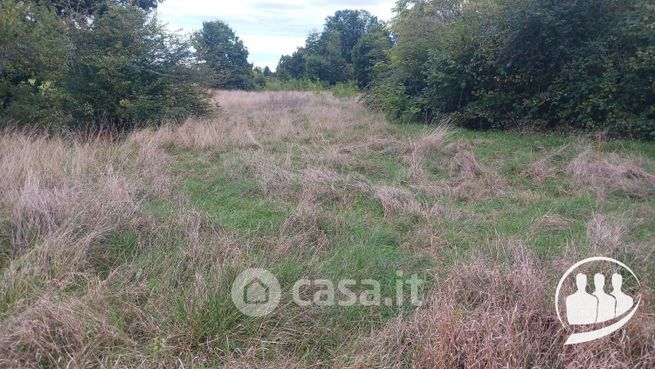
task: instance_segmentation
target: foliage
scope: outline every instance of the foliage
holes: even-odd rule
[[[69,39],[64,35],[65,27],[58,19],[55,13],[46,7],[15,0],[7,0],[0,3],[0,114],[4,116],[4,120],[30,122],[52,119],[62,119],[60,111],[68,96],[62,83],[69,69],[69,53],[72,47]]]
[[[277,77],[282,80],[299,79],[304,78],[306,65],[305,50],[304,48],[299,48],[291,55],[284,55],[281,57],[276,70]]]
[[[108,126],[118,130],[206,113],[199,86],[229,89],[322,89],[332,85],[349,92],[352,85],[368,91],[367,102],[398,120],[431,122],[449,114],[465,127],[502,129],[599,130],[612,135],[655,139],[655,6],[648,0],[582,0],[571,2],[536,0],[398,0],[391,28],[365,10],[341,10],[326,18],[323,30],[309,35],[304,46],[281,58],[274,74],[269,68],[252,70],[245,44],[225,22],[207,22],[188,41],[166,32],[151,12],[161,0],[4,0],[0,7],[0,124],[89,127]]]
[[[332,85],[326,82],[318,82],[305,79],[296,79],[282,80],[278,78],[270,77],[272,78],[266,78],[264,85],[260,87],[261,90],[268,91],[310,91],[319,93],[327,91],[338,97],[352,97],[359,94],[359,89],[353,82],[339,83]]]
[[[374,78],[374,69],[377,64],[387,61],[387,52],[393,45],[389,32],[381,25],[378,24],[371,27],[369,32],[363,35],[352,50],[352,57],[354,78],[360,88],[367,88]]]
[[[86,17],[107,11],[111,4],[124,6],[129,5],[134,6],[147,11],[148,10],[155,9],[162,0],[39,0],[38,3],[43,3],[53,7],[59,15],[74,17]]]
[[[191,72],[188,66],[191,55],[188,44],[173,35],[165,33],[163,27],[154,19],[150,19],[141,11],[132,7],[109,6],[108,11],[98,16],[90,28],[75,30],[74,37],[76,46],[75,61],[69,82],[70,88],[77,104],[74,111],[76,121],[112,122],[115,127],[122,129],[150,121],[181,120],[187,116],[188,112],[201,113],[204,107],[194,98],[193,86],[185,82],[186,76]]]
[[[339,10],[332,16],[327,17],[323,31],[319,33],[313,33],[308,36],[305,46],[299,49],[291,55],[282,56],[278,65],[278,77],[283,80],[306,78],[318,82],[326,82],[332,85],[355,80],[359,86],[366,87],[371,79],[373,65],[385,59],[385,52],[390,46],[391,42],[389,34],[384,28],[384,24],[368,12],[363,10]]]
[[[364,35],[368,33],[371,27],[380,25],[378,18],[372,15],[368,11],[362,10],[347,10],[338,10],[333,16],[327,17],[323,34],[338,32],[341,46],[341,55],[348,64],[352,63],[352,53],[353,49]]]
[[[179,121],[191,115],[205,114],[208,110],[203,95],[194,82],[197,78],[197,68],[193,66],[189,43],[172,34],[168,34],[157,20],[141,8],[117,2],[105,2],[101,11],[97,11],[83,22],[79,22],[49,6],[37,2],[9,0],[0,4],[0,113],[3,119],[3,125],[10,124],[96,128],[101,127],[117,130],[129,129],[140,125],[165,121]],[[143,8],[148,2],[138,2]]]
[[[215,72],[215,76],[209,84],[213,87],[228,89],[254,89],[254,82],[252,72],[252,66],[248,61],[248,51],[241,40],[227,24],[221,21],[203,22],[203,28],[193,36],[193,42],[196,50],[196,54],[200,61],[206,63],[209,68]]]
[[[397,118],[431,120],[443,113],[455,113],[465,126],[485,128],[518,128],[523,127],[555,129],[570,128],[606,130],[611,133],[653,139],[655,134],[655,81],[653,52],[655,7],[643,0],[584,0],[573,2],[526,0],[482,0],[466,1],[444,0],[407,0],[398,3],[398,16],[393,27],[396,43],[390,53],[390,60],[382,70],[386,71],[376,82],[368,99],[379,105],[388,105],[388,111]]]
[[[253,81],[255,85],[258,89],[262,89],[266,84],[267,82],[267,78],[264,73],[264,69],[260,67],[255,67],[252,72],[253,76]]]
[[[342,48],[341,35],[338,31],[332,31],[328,32],[324,32],[317,41],[315,46],[311,46],[318,52],[308,55],[306,62],[306,73],[309,78],[316,81],[326,81],[331,84],[347,81],[351,74],[350,67],[341,52]]]

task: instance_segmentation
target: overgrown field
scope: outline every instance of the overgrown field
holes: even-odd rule
[[[0,368],[527,368],[655,368],[655,144],[585,138],[470,131],[422,125],[392,125],[356,101],[307,92],[215,92],[218,115],[210,120],[135,132],[122,141],[49,138],[18,132],[3,132],[0,143]],[[625,329],[595,343],[563,348],[567,333],[559,324],[553,302],[557,280],[576,260],[600,254],[622,260],[640,275],[644,305]],[[377,279],[384,293],[393,290],[397,272],[416,273],[428,281],[421,289],[426,301],[422,307],[301,307],[293,304],[287,292],[298,278]],[[278,277],[285,292],[280,308],[266,318],[250,318],[241,314],[230,301],[230,286],[236,275],[246,267],[266,267]]]

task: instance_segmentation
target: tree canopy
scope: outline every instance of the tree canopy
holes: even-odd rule
[[[38,0],[37,3],[41,3],[52,6],[56,10],[58,14],[76,17],[79,16],[89,16],[101,12],[107,11],[110,4],[125,6],[132,6],[148,11],[157,8],[155,7],[164,0]]]
[[[277,86],[355,84],[366,93],[366,101],[398,121],[434,122],[447,115],[465,127],[503,129],[602,130],[614,135],[655,139],[655,8],[650,0],[579,0],[574,2],[531,0],[398,0],[394,19],[387,24],[365,10],[342,9],[327,17],[322,31],[309,34],[302,48],[280,58],[275,74],[268,68],[254,68],[248,61],[248,49],[234,31],[223,21],[204,22],[201,30],[186,38],[167,33],[152,11],[162,0],[3,0],[0,9],[0,124],[111,127],[122,130],[144,124],[175,120],[206,112],[202,88],[246,89],[261,88],[278,78]]]
[[[211,22],[204,22],[202,29],[193,36],[193,44],[196,50],[196,56],[200,61],[205,63],[214,73],[212,87],[231,89],[250,89],[254,88],[254,83],[252,73],[252,66],[248,61],[248,51],[242,41],[228,25],[221,21],[213,21]]]
[[[341,10],[326,18],[324,28],[321,32],[313,33],[308,36],[304,47],[300,48],[290,56],[282,56],[278,65],[278,73],[281,79],[296,79],[305,78],[315,81],[325,82],[331,84],[356,80],[361,87],[366,87],[370,82],[373,65],[384,59],[385,55],[384,51],[391,45],[389,34],[384,28],[384,24],[368,12],[364,10]],[[357,60],[354,54],[357,47]],[[374,50],[378,46],[384,49]],[[365,38],[364,44],[359,43]],[[366,37],[370,33],[376,34]]]

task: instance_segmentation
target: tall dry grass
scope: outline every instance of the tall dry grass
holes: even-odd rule
[[[0,367],[17,368],[171,367],[183,362],[194,363],[192,348],[198,344],[193,332],[184,327],[169,325],[182,301],[182,309],[191,314],[209,301],[224,269],[237,262],[246,250],[203,215],[176,204],[172,191],[176,179],[170,168],[173,157],[165,150],[168,140],[161,140],[165,132],[137,131],[122,141],[98,139],[87,141],[71,139],[48,138],[15,132],[5,132],[0,138],[0,167],[3,173],[0,183],[0,211],[2,215],[2,244],[8,260],[0,272]],[[143,207],[152,200],[173,202],[174,211],[168,218],[156,219]],[[155,293],[147,283],[152,278],[158,279],[162,293]],[[143,254],[152,256],[141,262],[136,259]]]
[[[114,348],[134,347],[132,339],[111,324],[106,310],[99,302],[108,297],[98,284],[98,273],[111,268],[116,256],[111,243],[112,237],[127,232],[136,232],[141,228],[140,207],[147,198],[169,194],[171,182],[167,167],[171,157],[141,134],[136,134],[120,143],[102,139],[84,140],[49,138],[16,132],[4,132],[0,137],[0,211],[3,215],[2,225],[4,237],[1,241],[9,260],[0,277],[1,302],[3,319],[0,323],[0,367],[29,367],[56,366],[89,367],[107,361],[106,354]],[[88,286],[87,293],[77,297],[61,297],[60,291]]]
[[[553,259],[541,260],[519,240],[496,239],[469,251],[454,266],[447,263],[456,246],[446,242],[439,220],[454,222],[485,216],[494,225],[493,214],[475,214],[455,208],[456,203],[475,204],[524,191],[475,154],[475,142],[458,138],[448,126],[413,135],[403,134],[380,116],[369,112],[354,99],[342,100],[329,95],[303,92],[213,92],[218,109],[215,118],[133,132],[123,140],[56,138],[18,132],[1,132],[0,138],[0,368],[200,368],[221,365],[227,368],[302,368],[306,367],[399,368],[655,368],[655,331],[652,306],[647,305],[622,334],[584,348],[561,348],[565,334],[554,315],[552,283],[566,267],[582,257],[583,252],[573,243]],[[366,334],[357,331],[337,344],[340,350],[321,362],[306,361],[307,352],[333,350],[312,346],[316,331],[332,329],[309,311],[290,308],[274,321],[264,321],[251,330],[238,322],[218,338],[207,332],[207,324],[225,324],[235,317],[227,301],[217,301],[233,270],[252,265],[255,254],[263,252],[280,263],[309,254],[305,260],[315,261],[330,249],[331,236],[321,223],[337,221],[327,207],[348,209],[361,197],[376,203],[385,222],[418,223],[414,236],[403,239],[403,250],[432,258],[435,283],[428,293],[427,303]],[[233,180],[256,179],[260,195],[285,203],[292,209],[278,230],[259,243],[227,230],[190,204],[180,184],[188,173],[179,173],[180,152],[209,163],[217,162]],[[653,195],[653,177],[636,157],[582,150],[571,162],[558,169],[546,159],[523,169],[538,184],[560,173],[571,182],[561,185],[581,192],[592,191],[601,199],[617,193],[643,199]],[[587,239],[597,253],[633,253],[647,268],[653,247],[632,244],[624,238],[632,220],[644,215],[608,216],[599,209],[587,219]],[[529,232],[568,230],[574,220],[551,214],[542,217]],[[392,158],[404,177],[389,181],[373,180],[382,170],[366,157]],[[652,302],[652,286],[643,287],[646,302]],[[234,341],[248,346],[237,351]]]
[[[201,121],[191,120],[179,127],[166,131],[163,136],[187,148],[200,149],[222,149],[228,147],[258,147],[285,140],[292,140],[302,143],[321,143],[327,141],[351,142],[356,141],[356,137],[347,137],[353,128],[362,128],[362,135],[368,134],[375,135],[384,133],[388,126],[380,116],[371,114],[354,99],[345,100],[334,97],[329,93],[318,95],[308,92],[272,92],[216,91],[212,96],[218,108],[217,117],[209,121]],[[326,137],[333,134],[332,138]]]
[[[631,156],[614,153],[605,154],[589,148],[579,154],[567,167],[567,172],[572,178],[576,184],[583,188],[588,188],[595,192],[599,199],[604,199],[612,193],[621,192],[634,197],[643,198],[654,195],[655,187],[655,175],[649,173],[643,169],[642,159]]]
[[[362,342],[353,362],[343,365],[350,368],[486,368],[652,368],[655,364],[655,341],[652,333],[655,328],[652,314],[642,313],[622,333],[603,340],[577,346],[563,346],[567,333],[561,326],[555,314],[549,286],[548,266],[525,260],[515,260],[508,267],[482,259],[476,259],[465,264],[458,265],[427,298],[424,305],[408,317],[400,317],[384,326]]]

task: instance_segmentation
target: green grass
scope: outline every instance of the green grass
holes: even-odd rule
[[[374,126],[377,118],[365,110],[355,111],[346,131],[318,129],[315,114],[324,114],[318,126],[329,124],[332,115],[318,109],[289,116],[297,124],[290,133],[268,140],[266,122],[255,121],[256,113],[237,123],[247,125],[261,145],[250,145],[237,140],[202,150],[168,142],[162,147],[170,156],[171,191],[139,197],[136,215],[124,219],[118,214],[83,214],[88,228],[102,224],[73,270],[59,262],[64,274],[48,269],[56,248],[45,248],[16,259],[11,253],[17,229],[8,211],[0,212],[0,316],[3,324],[47,294],[61,307],[72,301],[76,309],[93,308],[112,329],[109,352],[93,347],[101,358],[129,357],[151,360],[161,367],[192,363],[189,358],[201,358],[205,367],[229,367],[228,359],[241,358],[249,364],[290,358],[307,366],[336,367],[362,353],[360,344],[376,340],[379,330],[404,318],[404,324],[415,324],[417,310],[410,304],[385,306],[384,298],[394,298],[400,271],[405,279],[414,274],[425,280],[421,293],[439,296],[446,281],[467,277],[469,262],[482,260],[487,268],[510,271],[524,253],[537,262],[535,267],[553,284],[562,272],[552,267],[571,249],[583,256],[601,250],[639,269],[645,285],[655,286],[655,267],[648,257],[655,234],[655,199],[648,196],[638,198],[615,189],[602,199],[592,189],[574,183],[566,167],[586,149],[633,158],[645,171],[654,172],[655,149],[653,144],[628,141],[599,141],[591,138],[452,129],[445,143],[417,155],[423,173],[413,173],[408,161],[413,143],[436,127],[414,124]],[[291,299],[292,286],[300,278],[327,279],[337,285],[342,278],[358,281],[351,291],[359,293],[371,288],[360,282],[372,278],[380,283],[381,306],[297,306]],[[245,316],[231,303],[231,284],[240,272],[249,267],[267,268],[278,278],[283,292],[281,305],[273,314],[259,319]],[[620,247],[599,245],[587,228],[596,214],[622,226]],[[460,322],[485,298],[465,288],[454,319]],[[482,169],[469,177],[458,173],[456,164],[464,150],[474,156]],[[526,175],[527,167],[545,157],[550,176],[540,183]],[[43,228],[24,228],[22,235],[32,247],[50,236]],[[396,199],[391,187],[412,198],[407,209],[391,208],[379,198]],[[371,138],[392,141],[391,150],[379,151],[355,145]],[[245,94],[231,103],[238,107],[256,98],[268,109],[266,95]],[[96,319],[83,329],[86,340],[100,340]],[[481,329],[460,331],[470,341],[494,333]],[[465,284],[486,283],[487,274],[458,282]],[[118,226],[105,228],[104,220],[120,219]],[[80,227],[73,236],[83,241],[86,228]],[[535,318],[544,327],[552,323],[547,317]],[[423,337],[408,337],[413,346]],[[129,344],[112,343],[127,336]],[[378,356],[397,354],[390,348]],[[33,273],[30,262],[43,268]],[[415,355],[411,346],[402,355]],[[310,295],[318,290],[315,286],[306,291]],[[329,183],[320,183],[323,173]]]
[[[372,278],[380,282],[383,297],[393,296],[398,271],[403,271],[407,277],[415,272],[428,279],[427,290],[432,284],[428,271],[435,267],[434,260],[402,247],[421,227],[435,227],[444,240],[440,268],[468,259],[473,251],[497,258],[493,243],[522,240],[539,258],[548,259],[557,256],[566,244],[586,245],[587,241],[587,221],[594,212],[619,213],[635,209],[635,201],[614,195],[600,204],[592,193],[572,194],[562,190],[570,179],[563,173],[565,165],[580,152],[574,148],[579,139],[555,135],[533,136],[515,133],[470,131],[455,129],[449,140],[468,140],[479,162],[511,186],[508,194],[473,200],[440,201],[462,215],[456,218],[442,218],[428,222],[408,215],[385,219],[381,205],[373,198],[358,196],[345,207],[341,202],[324,204],[317,225],[330,241],[327,249],[319,250],[314,246],[291,255],[285,260],[277,260],[264,252],[255,252],[253,263],[267,267],[279,277],[284,291],[290,291],[292,283],[302,277],[323,278],[335,281],[345,278],[360,280]],[[262,194],[256,174],[247,170],[236,176],[231,168],[203,159],[204,153],[176,152],[181,161],[179,171],[185,179],[180,190],[189,198],[188,206],[205,213],[218,225],[247,238],[252,243],[264,248],[268,240],[277,236],[285,220],[296,206],[293,201]],[[293,310],[264,319],[245,319],[231,306],[226,286],[221,286],[219,292],[210,303],[192,316],[180,316],[203,338],[235,337],[231,348],[218,340],[218,349],[227,351],[236,347],[247,348],[246,341],[239,341],[265,326],[293,326],[293,330],[312,331],[317,326],[325,332],[309,334],[293,347],[307,363],[329,359],[342,344],[340,337],[368,331],[402,314],[408,307],[311,307],[297,314],[310,314],[313,319],[303,322],[292,320]],[[338,170],[345,175],[363,175],[370,184],[389,186],[404,186],[408,179],[407,166],[393,153],[364,152],[355,156],[355,165]],[[534,183],[522,173],[526,167],[546,155],[551,155],[550,163],[557,168],[554,177],[542,183]],[[271,155],[290,154],[295,171],[312,164],[302,157],[308,152],[295,142],[289,141],[269,146]],[[600,145],[603,150],[650,156],[654,152],[649,144],[619,141]],[[437,156],[426,159],[422,164],[436,184],[453,176],[445,165],[447,158]],[[394,127],[400,138],[410,140],[419,135],[430,132],[431,128],[421,125],[406,124]],[[653,239],[653,220],[632,228],[628,240]],[[537,226],[546,216],[562,218],[567,224],[555,229]],[[239,156],[239,150],[222,154],[223,159]],[[521,196],[516,190],[531,196]],[[325,137],[332,142],[336,137]]]

